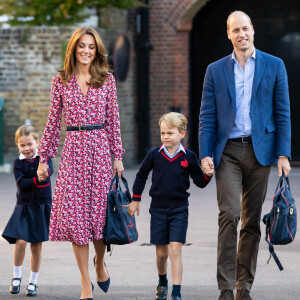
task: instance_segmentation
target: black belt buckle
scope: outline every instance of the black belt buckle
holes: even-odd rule
[[[80,125],[79,124],[78,129],[80,132],[83,131],[87,131],[87,129],[82,129],[80,128],[85,127],[85,125]]]
[[[247,144],[251,142],[251,136],[243,136],[241,137],[242,143]]]
[[[98,129],[102,129],[104,128],[104,124],[100,124],[96,125],[85,125],[71,126],[67,126],[67,131],[81,131],[79,132],[85,131]]]

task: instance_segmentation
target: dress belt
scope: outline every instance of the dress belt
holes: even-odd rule
[[[87,125],[71,126],[67,126],[67,131],[84,131],[91,130],[102,129],[104,128],[104,124],[101,124],[97,125]]]
[[[229,139],[230,141],[239,142],[246,144],[252,144],[252,140],[251,136],[242,136],[244,137],[237,138]]]

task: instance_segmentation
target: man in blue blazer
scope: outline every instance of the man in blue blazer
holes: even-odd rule
[[[289,164],[291,140],[290,111],[287,75],[283,61],[278,58],[255,49],[253,42],[254,38],[254,30],[249,16],[240,11],[235,11],[227,18],[227,34],[233,45],[234,50],[232,54],[208,66],[204,81],[199,123],[199,150],[202,168],[204,172],[215,167],[216,171],[217,197],[219,209],[219,224],[217,260],[217,276],[218,286],[221,291],[219,300],[234,300],[233,289],[237,289],[236,300],[244,300],[251,299],[250,291],[255,275],[259,243],[261,234],[260,225],[262,205],[266,194],[271,165],[278,159],[278,175],[281,176],[282,171],[287,175],[291,169]],[[237,248],[237,228],[240,217],[242,222]]]

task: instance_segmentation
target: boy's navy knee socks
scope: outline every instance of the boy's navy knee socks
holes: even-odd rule
[[[167,287],[168,285],[167,274],[163,274],[165,275],[159,275],[159,284],[160,286],[164,286]]]
[[[172,293],[172,297],[179,296],[177,297],[181,297],[181,285],[173,285]]]

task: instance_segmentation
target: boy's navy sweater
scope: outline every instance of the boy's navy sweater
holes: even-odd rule
[[[13,166],[13,172],[15,177],[17,188],[17,204],[27,205],[40,204],[48,203],[52,201],[52,195],[50,177],[53,173],[53,168],[51,158],[48,162],[49,170],[49,176],[45,181],[41,182],[38,181],[37,171],[39,163],[39,156],[37,156],[33,159],[24,159],[20,160],[18,157],[14,159]]]
[[[149,194],[152,197],[151,208],[172,208],[188,206],[188,198],[190,194],[187,191],[190,186],[189,175],[193,180],[193,181],[198,187],[203,188],[208,184],[211,178],[205,176],[201,169],[195,153],[185,148],[186,154],[182,151],[173,158],[171,159],[165,154],[164,149],[160,150],[161,147],[157,147],[149,151],[142,163],[136,177],[133,187],[133,195],[132,199],[135,201],[140,201],[148,176],[151,170],[153,170],[152,177],[152,183]]]

